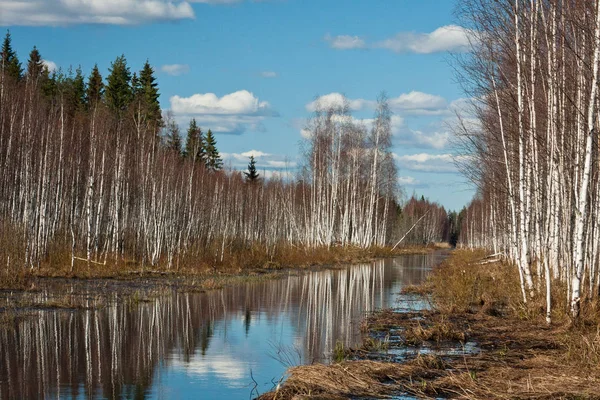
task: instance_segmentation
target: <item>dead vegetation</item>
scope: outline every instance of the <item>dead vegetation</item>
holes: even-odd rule
[[[401,363],[369,361],[348,361],[330,366],[320,365],[297,367],[290,370],[290,377],[278,391],[263,395],[263,399],[329,398],[336,399],[365,396],[379,398],[394,394],[407,394],[420,398],[503,399],[600,399],[600,315],[594,302],[587,301],[579,322],[575,324],[568,318],[568,306],[557,297],[553,325],[549,326],[544,322],[543,298],[526,305],[521,302],[519,282],[514,279],[513,266],[500,263],[479,264],[485,254],[479,252],[455,251],[432,275],[422,292],[430,293],[433,310],[416,313],[400,313],[389,310],[380,311],[368,317],[362,328],[371,337],[388,336],[390,331],[401,332],[404,346],[418,346],[426,342],[435,345],[444,342],[463,343],[467,341],[477,343],[479,352],[451,355],[435,354],[421,355]],[[355,352],[354,356],[366,355],[370,350],[366,348]],[[409,288],[409,294],[419,293],[418,288]]]
[[[375,259],[404,254],[423,254],[433,251],[436,247],[407,247],[393,250],[383,247],[373,247],[366,249],[348,246],[344,247],[339,246],[308,249],[291,246],[278,248],[274,255],[262,246],[254,246],[232,250],[221,259],[210,256],[191,257],[175,261],[172,267],[168,269],[166,261],[155,266],[147,265],[132,260],[110,257],[106,259],[88,261],[77,258],[71,268],[71,253],[61,248],[53,249],[46,261],[37,268],[24,268],[24,259],[17,257],[20,251],[7,252],[6,248],[15,248],[16,244],[8,236],[0,233],[0,244],[7,246],[0,253],[0,289],[24,290],[29,288],[38,278],[105,279],[134,280],[141,278],[166,277],[182,277],[195,282],[194,286],[205,280],[201,285],[208,289],[222,287],[223,277],[262,275],[292,268],[302,269],[320,266],[333,266],[341,264],[365,262]],[[205,254],[216,254],[208,250]]]

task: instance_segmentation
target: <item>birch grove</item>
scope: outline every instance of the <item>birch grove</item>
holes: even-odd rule
[[[261,182],[248,182],[237,171],[215,171],[165,145],[159,127],[142,98],[125,103],[113,92],[110,102],[101,98],[102,81],[89,88],[85,108],[73,94],[76,81],[72,75],[60,73],[54,80],[51,93],[41,87],[41,73],[28,73],[17,79],[3,67],[0,71],[0,225],[2,229],[1,265],[18,264],[34,270],[44,264],[70,263],[72,269],[77,263],[102,265],[132,262],[141,266],[177,268],[184,262],[192,263],[201,259],[217,265],[241,249],[261,248],[270,258],[291,246],[309,249],[336,245],[383,246],[391,242],[391,228],[397,213],[397,179],[390,152],[390,115],[385,98],[380,101],[373,129],[368,129],[335,110],[319,111],[315,117],[314,135],[308,141],[306,167],[297,179],[277,177]],[[120,56],[112,67],[125,69],[125,58]]]
[[[578,317],[583,303],[597,297],[600,292],[599,253],[600,231],[600,180],[598,114],[598,69],[600,61],[600,1],[522,0],[470,0],[463,2],[461,13],[472,32],[472,52],[461,60],[464,82],[472,97],[477,123],[461,123],[458,135],[467,154],[465,172],[477,184],[478,192],[462,219],[461,242],[464,246],[485,248],[505,254],[515,265],[521,279],[521,286],[524,302],[539,296],[545,297],[547,322],[551,322],[553,302],[567,305],[573,317]],[[553,284],[560,293],[560,298],[553,297]]]

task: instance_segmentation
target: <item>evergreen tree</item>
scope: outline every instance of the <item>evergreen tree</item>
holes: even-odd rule
[[[44,67],[41,74],[41,90],[44,96],[48,98],[52,98],[57,95],[58,89],[57,79],[57,75],[56,71],[50,73],[47,67]]]
[[[89,77],[86,92],[86,105],[90,108],[94,107],[103,97],[104,93],[104,86],[101,74],[100,74],[97,63],[93,68],[91,73]]]
[[[11,38],[10,31],[7,31],[5,38],[3,42],[1,53],[1,67],[4,72],[9,76],[13,78],[18,81],[22,78],[23,71],[21,65],[19,61],[16,52],[12,48],[12,42]]]
[[[163,126],[162,115],[159,100],[158,84],[156,82],[153,69],[147,60],[139,74],[139,93],[145,106],[146,112],[146,119],[150,125],[157,129]]]
[[[133,98],[134,98],[138,97],[141,93],[141,88],[140,81],[137,75],[134,71],[131,81],[132,94]]]
[[[42,76],[45,68],[46,68],[43,62],[40,54],[35,45],[30,53],[27,68],[27,79],[32,82],[37,83]]]
[[[174,120],[169,120],[167,124],[165,138],[164,137],[165,142],[165,146],[169,149],[175,151],[180,154],[182,146],[182,141],[179,128]]]
[[[215,171],[222,169],[222,165],[223,163],[219,153],[216,147],[216,140],[210,129],[209,129],[206,135],[204,144],[205,160],[206,167],[210,170]]]
[[[118,115],[122,115],[132,101],[132,90],[130,85],[131,81],[131,74],[124,55],[121,55],[115,59],[115,61],[111,63],[110,73],[107,79],[107,83],[106,87],[105,96],[106,103],[111,110],[115,111]]]
[[[248,172],[244,172],[244,173],[248,182],[252,182],[257,181],[260,175],[257,172],[256,166],[256,162],[254,158],[254,156],[250,156],[250,161],[248,167]]]
[[[84,78],[80,65],[76,70],[75,78],[72,78],[71,85],[70,101],[76,111],[81,111],[85,108],[86,102],[86,88]]]
[[[197,123],[194,117],[190,122],[187,132],[186,144],[184,153],[185,157],[190,158],[196,161],[203,161],[205,157],[204,146],[204,136],[200,128]]]

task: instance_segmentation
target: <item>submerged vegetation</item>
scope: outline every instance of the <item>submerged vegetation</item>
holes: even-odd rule
[[[443,397],[473,399],[506,398],[536,399],[581,398],[597,398],[597,388],[600,384],[600,317],[595,304],[589,304],[585,309],[595,309],[594,313],[583,313],[574,324],[567,307],[553,314],[555,326],[549,327],[545,322],[543,294],[525,304],[520,294],[518,278],[514,279],[513,264],[498,262],[482,264],[486,253],[459,250],[435,269],[430,278],[420,289],[429,296],[433,309],[429,311],[405,312],[382,310],[368,317],[363,329],[372,338],[399,334],[399,339],[389,341],[386,348],[369,348],[367,339],[363,348],[345,351],[337,364],[301,366],[289,369],[290,377],[277,391],[263,395],[262,399],[320,398],[341,399],[351,396],[385,397],[395,393],[427,398]],[[414,356],[407,355],[402,358],[388,355],[388,349],[414,349]],[[466,343],[474,343],[477,350],[466,350]],[[453,345],[458,351],[443,351]],[[415,287],[410,288],[411,295],[416,292]]]

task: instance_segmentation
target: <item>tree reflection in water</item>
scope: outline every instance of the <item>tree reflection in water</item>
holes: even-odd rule
[[[246,284],[204,294],[176,292],[135,306],[114,302],[104,308],[73,311],[34,311],[35,316],[21,320],[14,326],[0,328],[0,398],[84,397],[131,398],[156,397],[157,392],[174,383],[173,374],[181,373],[201,378],[194,381],[180,379],[176,393],[197,392],[210,388],[228,398],[227,392],[236,388],[249,392],[250,369],[264,380],[281,376],[286,368],[267,354],[276,346],[294,346],[303,362],[326,361],[338,340],[350,347],[360,342],[359,323],[366,313],[378,308],[393,306],[402,285],[421,283],[434,260],[434,255],[421,256],[407,256],[335,270],[319,271],[272,281]]]

